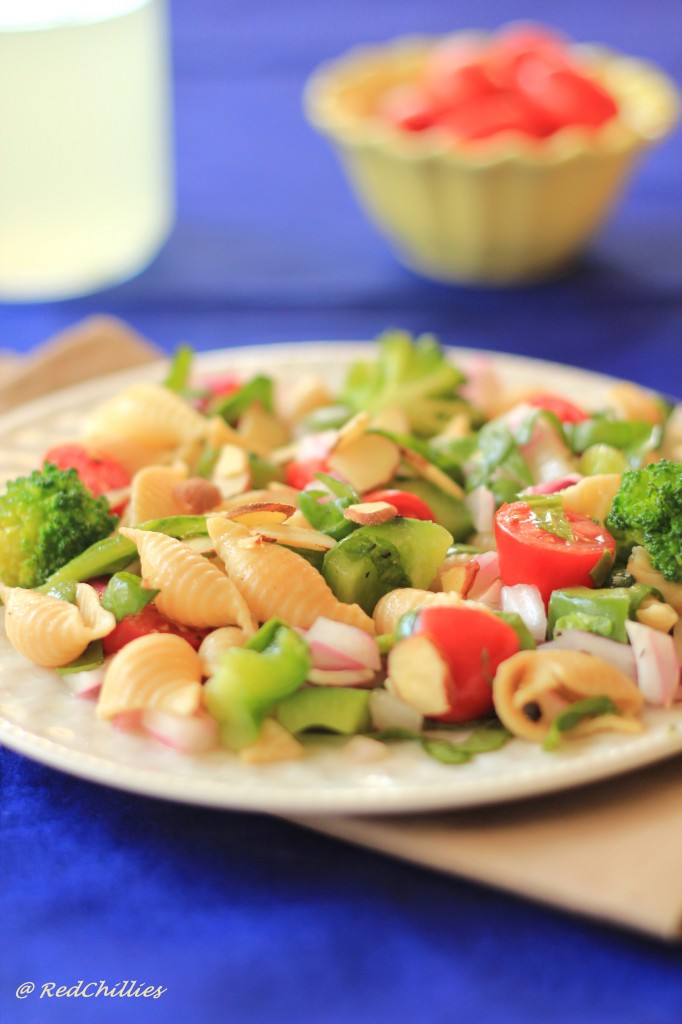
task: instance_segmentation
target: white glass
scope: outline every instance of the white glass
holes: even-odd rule
[[[0,301],[47,300],[85,294],[133,276],[150,262],[167,236],[173,220],[173,192],[168,38],[166,0],[0,0]]]

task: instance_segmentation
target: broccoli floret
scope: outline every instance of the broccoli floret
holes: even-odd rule
[[[465,379],[462,373],[448,362],[438,340],[431,335],[423,335],[413,340],[409,333],[401,331],[389,331],[378,338],[378,355],[375,360],[357,362],[350,367],[341,400],[355,411],[365,410],[373,414],[393,405],[402,408],[408,416],[411,430],[423,436],[432,436],[458,412],[468,408],[467,402],[455,392]]]
[[[637,470],[626,471],[623,475],[620,488],[614,499],[606,524],[618,542],[619,549],[629,551],[635,546],[644,546],[654,567],[668,580],[673,582],[682,581],[682,464],[663,459]]]
[[[118,517],[111,514],[106,498],[94,496],[82,483],[75,469],[63,470],[46,461],[42,469],[8,483],[6,489],[0,496],[0,577],[6,585],[28,588],[39,586],[55,571],[91,544],[109,535],[118,523]]]

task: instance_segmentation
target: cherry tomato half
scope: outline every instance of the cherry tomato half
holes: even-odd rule
[[[546,604],[553,590],[576,586],[595,587],[590,573],[607,551],[613,557],[616,549],[615,540],[605,528],[588,517],[568,510],[564,513],[574,533],[574,540],[566,540],[541,528],[531,507],[522,500],[501,507],[496,514],[494,528],[499,560],[500,575],[505,585],[524,583],[537,586]]]
[[[395,507],[399,515],[403,517],[436,522],[436,517],[427,503],[417,496],[399,489],[385,489],[369,492],[363,496],[363,502],[387,502]]]
[[[520,648],[518,636],[512,627],[488,612],[462,605],[453,607],[435,606],[422,609],[416,620],[414,633],[425,635],[434,645],[447,663],[451,678],[447,681],[449,710],[437,718],[443,722],[462,722],[488,715],[493,711],[492,682],[498,667],[505,660],[518,652]]]
[[[526,400],[527,404],[553,413],[561,421],[565,423],[578,423],[590,418],[589,414],[575,404],[560,396],[549,393],[534,394]]]
[[[96,496],[128,486],[131,479],[127,470],[113,458],[105,454],[91,454],[84,445],[76,443],[67,443],[50,448],[45,454],[44,459],[62,469],[75,468],[83,484]]]
[[[311,459],[302,460],[294,460],[288,463],[285,469],[285,480],[288,485],[300,490],[304,488],[316,478],[316,474],[321,473],[327,473],[329,469],[326,458]]]
[[[177,624],[166,618],[153,604],[149,604],[139,612],[126,616],[119,621],[113,631],[107,636],[103,638],[103,649],[106,656],[112,655],[133,640],[151,633],[169,633],[183,637],[194,649],[198,649],[208,630],[204,630]]]

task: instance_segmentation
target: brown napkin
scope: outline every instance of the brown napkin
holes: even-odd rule
[[[640,930],[668,940],[682,940],[682,759],[678,759],[604,783],[525,802],[454,813],[372,818],[296,818],[301,825],[436,869],[479,881],[569,910]]]
[[[113,317],[101,315],[91,317],[54,336],[35,349],[27,360],[5,352],[0,352],[0,414],[52,390],[65,387],[81,381],[139,365],[161,357],[162,352],[126,324]]]
[[[569,910],[640,930],[667,940],[682,940],[682,758],[603,783],[524,802],[460,812],[399,817],[294,819],[298,824],[436,869],[470,878]],[[92,317],[37,348],[29,360],[0,356],[0,411],[61,386],[149,361],[161,353],[128,326],[110,317]]]

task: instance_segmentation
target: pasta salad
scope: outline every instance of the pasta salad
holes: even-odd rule
[[[571,396],[531,388],[509,393],[484,357],[460,372],[434,338],[392,331],[378,339],[375,358],[353,364],[337,394],[312,375],[285,387],[263,374],[194,381],[191,349],[178,350],[163,384],[138,382],[94,409],[80,438],[45,451],[42,468],[9,483],[0,497],[0,589],[7,639],[29,661],[58,672],[73,695],[95,701],[95,714],[120,729],[137,731],[192,755],[225,748],[252,764],[305,757],[307,732],[326,732],[346,737],[344,755],[360,761],[379,760],[395,741],[419,741],[427,756],[456,765],[503,746],[512,736],[551,750],[597,731],[637,732],[644,704],[668,707],[681,698],[682,604],[682,416],[661,397],[624,382],[610,389],[603,409],[585,409]]]

